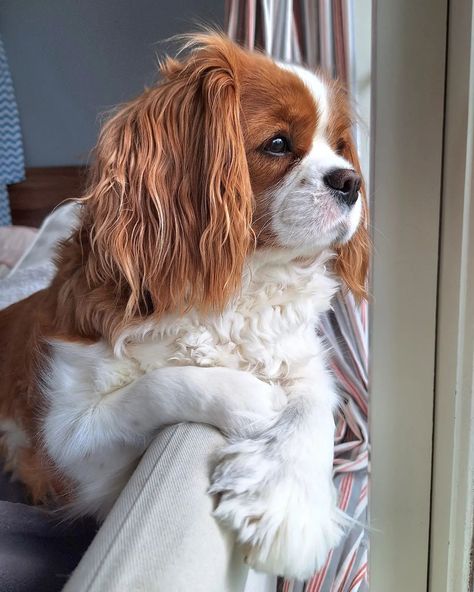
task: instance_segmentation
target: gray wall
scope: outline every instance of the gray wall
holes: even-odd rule
[[[167,46],[159,42],[177,33],[196,29],[196,23],[209,23],[223,26],[224,0],[0,0],[0,32],[6,48],[20,113],[27,166],[49,166],[85,163],[96,140],[101,113],[118,103],[133,97],[156,78],[156,54],[164,51]]]

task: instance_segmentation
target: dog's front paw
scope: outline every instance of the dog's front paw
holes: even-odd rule
[[[210,492],[222,494],[214,515],[222,524],[236,532],[238,541],[242,545],[247,563],[258,570],[303,580],[308,578],[324,564],[330,550],[338,544],[343,532],[343,514],[337,508],[330,470],[318,471],[318,460],[308,458],[309,466],[299,458],[289,458],[284,448],[275,451],[275,441],[262,439],[244,440],[227,447],[213,475]]]

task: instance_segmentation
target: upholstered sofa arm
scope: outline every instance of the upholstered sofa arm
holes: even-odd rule
[[[205,493],[209,483],[210,464],[213,452],[223,443],[222,436],[209,426],[197,424],[181,424],[166,429],[158,435],[147,451],[120,497],[64,589],[67,592],[135,592],[177,592],[192,590],[196,592],[240,592],[244,589],[247,571],[231,536],[220,528],[212,516],[213,500]]]

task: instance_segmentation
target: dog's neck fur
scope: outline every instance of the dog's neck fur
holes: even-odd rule
[[[127,356],[127,350],[135,344],[162,339],[164,335],[173,333],[176,327],[184,322],[197,326],[223,326],[227,319],[238,317],[246,319],[252,317],[261,318],[269,314],[269,309],[277,309],[296,325],[303,323],[314,323],[318,315],[329,308],[331,299],[339,287],[339,283],[330,271],[330,264],[333,254],[329,251],[311,257],[275,250],[273,251],[258,251],[249,258],[245,267],[240,290],[231,300],[223,311],[204,314],[193,309],[183,314],[168,314],[159,319],[152,317],[132,325],[120,334],[114,345],[114,352],[118,357]]]

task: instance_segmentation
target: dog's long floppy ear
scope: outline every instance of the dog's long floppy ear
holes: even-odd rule
[[[193,306],[208,310],[221,308],[239,286],[244,260],[251,245],[252,195],[241,128],[238,71],[239,48],[219,35],[202,35],[194,39],[192,51],[184,61],[168,60],[161,67],[164,81],[118,111],[106,124],[99,139],[96,164],[89,193],[85,197],[86,214],[91,233],[91,255],[87,264],[89,280],[115,285],[126,302],[125,318],[129,319],[137,315],[184,309]]]
[[[343,281],[345,287],[351,291],[358,302],[368,297],[367,285],[371,248],[371,243],[368,230],[368,211],[365,185],[362,181],[361,191],[362,207],[362,215],[358,228],[352,238],[347,243],[340,246],[336,249],[335,271]],[[339,152],[354,168],[362,177],[361,167],[356,146],[353,139],[351,122],[352,116],[348,103],[346,91],[340,86],[338,93],[340,100],[341,108],[345,114],[344,131],[340,141]]]

